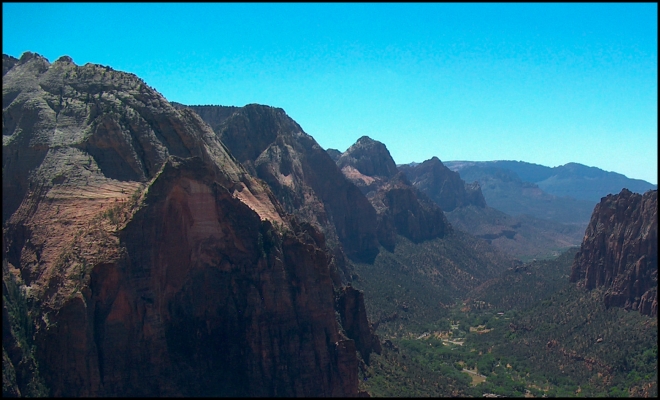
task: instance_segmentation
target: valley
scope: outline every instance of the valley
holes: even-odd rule
[[[3,54],[3,397],[201,396],[248,397],[462,396],[472,397],[657,396],[657,190],[621,176],[569,165],[553,168],[518,162],[442,162],[437,156],[417,164],[397,165],[385,144],[363,135],[344,151],[324,148],[281,108],[257,104],[242,106],[186,105],[169,101],[137,76],[96,64],[77,65],[66,55],[53,62],[28,51],[19,59]],[[596,175],[599,181],[584,196],[568,197],[573,189]]]
[[[572,257],[576,253],[574,248],[557,259],[523,265],[523,272],[508,271],[503,277],[507,282],[471,291],[469,300],[457,304],[447,309],[446,316],[422,334],[413,333],[387,337],[382,355],[374,357],[371,365],[362,372],[364,389],[376,396],[429,396],[451,393],[455,396],[481,397],[491,395],[506,397],[600,397],[657,396],[657,319],[618,309],[604,309],[601,293],[590,293],[571,286],[566,279]],[[541,292],[523,293],[534,281],[545,282],[549,275],[554,275],[556,284]],[[488,302],[503,291],[511,296],[507,302]]]

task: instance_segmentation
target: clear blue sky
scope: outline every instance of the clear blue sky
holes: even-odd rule
[[[136,74],[170,100],[188,104],[242,105],[257,103],[281,107],[324,147],[343,151],[364,134],[385,143],[397,163],[419,162],[437,155],[441,160],[519,160],[550,166],[576,162],[657,184],[658,156],[658,123],[657,4],[543,4],[377,4],[145,4],[115,3],[66,4],[3,3],[3,53],[18,57],[25,51],[37,52],[52,61],[69,54],[78,65],[94,62]]]

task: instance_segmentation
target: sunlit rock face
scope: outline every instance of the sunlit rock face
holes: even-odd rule
[[[209,127],[191,110],[174,107],[136,76],[97,65],[76,66],[68,56],[51,63],[37,54],[27,53],[19,60],[3,57],[3,283],[9,274],[17,281],[29,307],[39,371],[51,396],[357,396],[357,351],[354,340],[341,333],[340,316],[355,313],[344,307],[338,317],[333,282],[334,260],[321,231],[287,214],[268,187],[250,175]],[[354,337],[363,336],[362,319],[357,319]],[[365,306],[360,297],[353,303],[358,311]],[[14,367],[21,360],[10,347]]]
[[[357,140],[357,142],[348,148],[336,161],[339,168],[348,176],[352,173],[356,174],[354,181],[365,193],[375,189],[374,185],[381,181],[390,179],[398,173],[396,165],[385,145],[378,141],[372,139],[367,136],[363,136]]]
[[[403,173],[398,171],[395,163],[385,145],[364,135],[338,157],[336,162],[347,179],[354,183],[367,197],[378,214],[378,226],[377,233],[380,244],[389,251],[393,251],[396,244],[396,236],[401,235],[417,243],[426,240],[442,237],[452,229],[440,207],[413,186]]]
[[[316,225],[321,229],[339,264],[341,274],[350,275],[345,265],[341,260],[345,254],[350,260],[372,262],[378,253],[377,228],[376,214],[369,202],[356,186],[345,178],[328,153],[309,135],[281,109],[262,105],[251,104],[234,110],[227,116],[227,107],[215,106],[189,106],[188,108],[198,113],[214,130],[220,139],[244,167],[256,177],[266,182],[286,211]]]
[[[643,314],[657,316],[658,254],[658,213],[657,190],[652,190],[640,195],[624,189],[619,194],[604,196],[594,210],[580,249],[575,259],[570,280],[588,289],[599,287],[605,288],[605,301],[607,306],[617,306],[640,311]]]

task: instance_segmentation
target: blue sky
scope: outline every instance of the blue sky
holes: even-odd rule
[[[441,160],[519,160],[550,166],[576,162],[657,184],[658,157],[657,10],[656,3],[618,4],[531,3],[527,4],[401,4],[385,3],[347,4],[225,3],[169,4],[97,3],[71,4],[3,3],[3,53],[18,57],[25,51],[37,52],[52,61],[69,54],[77,64],[96,63],[136,74],[170,100],[186,104],[244,105],[257,102],[282,108],[325,148],[344,150],[365,134],[386,144],[396,163],[420,162],[437,155]]]

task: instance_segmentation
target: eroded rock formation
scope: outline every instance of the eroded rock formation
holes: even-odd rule
[[[364,308],[359,297],[354,310],[342,308],[338,319],[333,287],[334,260],[321,231],[287,214],[267,186],[247,173],[209,127],[192,110],[174,107],[137,77],[97,65],[76,66],[68,56],[51,63],[37,54],[27,53],[17,61],[3,57],[3,153],[3,280],[10,273],[28,302],[37,360],[50,396],[357,396],[357,351],[354,339],[343,336],[339,320]],[[357,333],[370,329],[361,318],[356,320]]]
[[[393,251],[396,244],[396,236],[401,235],[416,243],[426,240],[441,237],[450,231],[451,227],[440,208],[412,185],[403,173],[398,171],[395,163],[385,145],[364,135],[336,160],[337,164],[346,178],[355,184],[367,197],[378,214],[378,239],[381,245],[389,251]]]
[[[443,211],[448,212],[452,211],[458,207],[473,205],[479,207],[486,207],[486,202],[478,182],[468,183],[464,182],[457,172],[452,171],[443,164],[436,156],[415,166],[405,165],[398,166],[400,170],[405,173],[407,177],[416,188],[423,192],[438,204]]]
[[[416,243],[435,238],[441,238],[453,229],[440,208],[422,193],[412,186],[403,173],[398,173],[369,197],[379,215],[379,238],[383,246],[391,251],[395,247],[390,238],[397,234],[401,235]]]
[[[375,190],[388,180],[398,173],[396,165],[385,145],[378,141],[372,139],[367,136],[362,136],[339,157],[336,162],[341,171],[366,194],[370,191]]]
[[[195,106],[188,107],[199,113],[214,129],[218,136],[238,160],[255,176],[265,181],[287,211],[315,224],[321,228],[330,246],[336,250],[335,255],[339,262],[344,252],[352,260],[371,262],[378,253],[376,233],[377,224],[376,214],[368,201],[356,186],[346,180],[329,155],[295,122],[282,109],[253,104],[238,109],[229,117],[221,121],[214,119],[208,109]]]
[[[590,290],[599,287],[605,288],[605,301],[607,306],[617,306],[635,310],[647,315],[657,315],[658,255],[658,205],[657,190],[648,191],[642,195],[623,189],[619,194],[604,196],[594,210],[580,249],[574,260],[570,280]]]
[[[380,355],[382,350],[379,338],[373,332],[374,328],[368,323],[366,310],[364,304],[364,293],[348,285],[340,290],[337,300],[337,304],[341,317],[341,323],[348,337],[354,340],[356,347],[361,354],[368,365],[370,354],[374,352]]]

